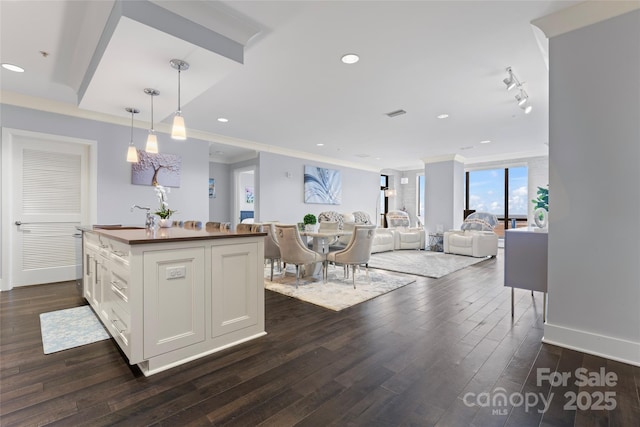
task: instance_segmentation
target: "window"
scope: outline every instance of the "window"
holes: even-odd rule
[[[495,229],[496,233],[502,237],[505,229],[511,228],[510,220],[514,219],[521,224],[526,225],[528,208],[528,170],[527,166],[517,167],[471,171],[467,172],[467,184],[465,206],[465,210],[494,213],[501,222]]]
[[[388,198],[385,193],[385,190],[388,190],[388,183],[389,179],[388,175],[380,175],[380,193],[378,197],[380,203],[379,207],[380,217],[378,220],[378,225],[381,227],[386,227],[386,219],[385,215],[388,210]]]
[[[425,219],[425,203],[424,199],[425,183],[425,179],[424,174],[419,174],[416,178],[417,195],[416,196],[417,204],[416,202],[417,210],[417,215],[421,220],[424,225]]]

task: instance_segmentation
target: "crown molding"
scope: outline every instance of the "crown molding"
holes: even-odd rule
[[[636,1],[617,1],[586,1],[551,14],[531,21],[531,24],[539,28],[543,31],[547,38],[550,38],[612,18],[635,10],[640,9],[640,2]]]
[[[457,154],[448,154],[446,155],[438,156],[426,158],[423,158],[422,160],[424,164],[436,163],[448,161],[456,161],[461,163],[465,163],[466,158]]]

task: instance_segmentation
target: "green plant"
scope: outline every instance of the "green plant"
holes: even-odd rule
[[[537,194],[537,199],[534,199],[530,201],[534,204],[534,210],[540,208],[544,208],[548,213],[548,196],[549,198],[548,192],[548,188],[538,187]]]
[[[313,214],[306,214],[303,219],[303,223],[306,225],[315,225],[317,222],[316,216]]]

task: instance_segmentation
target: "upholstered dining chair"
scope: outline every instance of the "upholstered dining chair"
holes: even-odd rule
[[[220,227],[221,223],[219,222],[206,222],[205,226],[205,230],[209,232],[211,232],[220,231]]]
[[[282,272],[280,247],[277,240],[276,235],[275,225],[272,223],[263,223],[263,231],[267,233],[264,242],[264,256],[265,260],[269,260],[271,269],[270,276],[270,280],[273,281],[274,263],[277,259],[279,267],[279,271]]]
[[[263,231],[262,226],[262,224],[256,223],[241,223],[236,226],[236,232],[241,233],[252,233],[261,232]]]
[[[183,226],[183,228],[188,229],[198,230],[202,229],[202,223],[201,221],[191,220],[189,221],[184,221]]]
[[[316,263],[322,263],[323,271],[323,279],[326,273],[326,255],[318,253],[312,250],[308,249],[302,240],[297,225],[293,224],[289,225],[281,224],[275,224],[276,234],[276,238],[280,247],[281,259],[284,264],[292,264],[296,266],[296,288],[298,288],[299,280],[299,270],[301,265]]]
[[[367,279],[369,282],[368,264],[371,254],[372,246],[376,229],[376,225],[364,225],[358,224],[354,226],[354,230],[349,244],[342,251],[330,252],[327,255],[327,262],[333,262],[337,264],[341,264],[348,268],[349,264],[352,266],[353,286],[356,289],[355,278],[356,267],[360,265],[365,265]]]

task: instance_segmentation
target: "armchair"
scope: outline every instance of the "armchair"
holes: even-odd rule
[[[396,210],[387,212],[386,217],[387,223],[389,229],[393,230],[394,234],[394,249],[416,249],[421,250],[425,248],[426,238],[426,233],[423,227],[411,227],[410,218],[407,212]]]
[[[496,256],[498,247],[498,237],[493,230],[497,223],[497,217],[492,214],[484,212],[476,212],[469,215],[464,221],[460,230],[451,230],[444,233],[443,240],[443,248],[445,253],[448,253],[478,257]]]

